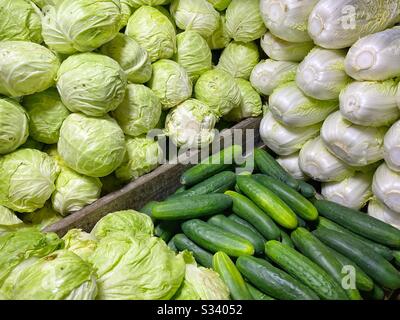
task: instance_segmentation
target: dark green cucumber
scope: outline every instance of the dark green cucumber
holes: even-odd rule
[[[275,240],[271,240],[266,243],[265,248],[266,255],[284,270],[298,280],[302,282],[313,290],[321,298],[325,300],[347,300],[347,296],[345,292],[342,288],[326,271],[306,257],[295,250]]]
[[[154,234],[158,237],[162,239],[166,242],[167,242],[178,232],[179,232],[180,227],[180,223],[176,221],[162,221],[155,226]]]
[[[181,198],[169,200],[161,202],[153,207],[152,212],[153,217],[160,220],[183,220],[207,216],[223,212],[232,206],[232,202],[231,198],[223,194],[210,194],[208,195],[200,195],[187,198]]]
[[[228,190],[234,187],[236,180],[236,174],[230,171],[223,171],[205,180],[185,191],[178,194],[174,194],[174,195],[168,198],[171,199],[201,195],[217,193],[223,193]]]
[[[376,284],[375,284],[372,291],[364,293],[364,297],[369,300],[384,300],[385,298],[385,293],[383,289],[379,286]]]
[[[342,206],[336,203],[324,200],[316,200],[314,204],[321,215],[344,227],[349,229],[353,232],[371,240],[375,242],[395,248],[400,248],[400,231],[392,226],[370,216],[362,212]]]
[[[233,257],[237,257],[243,255],[254,255],[254,246],[247,240],[230,232],[228,232],[198,219],[195,219],[184,222],[181,227],[184,233],[187,237],[201,247],[213,253],[220,251],[222,251]]]
[[[359,235],[354,233],[348,229],[345,228],[333,222],[326,218],[322,217],[320,217],[318,222],[318,226],[342,233],[350,234],[361,241],[368,247],[372,250],[381,255],[387,260],[390,261],[393,259],[393,252],[388,248],[380,244],[374,242]]]
[[[290,174],[286,172],[284,168],[266,151],[262,149],[255,149],[254,154],[255,162],[257,167],[262,173],[275,178],[285,183],[295,190],[299,189],[299,184],[297,180],[293,178]]]
[[[140,212],[145,214],[149,216],[154,220],[153,216],[152,215],[152,209],[155,208],[153,207],[159,203],[160,202],[154,201],[150,201],[152,202],[148,202],[145,206],[140,209]]]
[[[395,260],[395,262],[399,267],[400,265],[400,251],[393,251],[393,255]]]
[[[348,266],[352,266],[354,269],[356,274],[355,279],[356,277],[356,286],[359,290],[364,292],[366,291],[370,291],[373,289],[374,285],[373,280],[354,262],[345,256],[331,248],[327,246],[325,247],[330,251],[332,255],[334,255],[341,265],[342,269]]]
[[[275,299],[267,295],[253,286],[247,282],[246,281],[246,285],[254,301],[255,300],[275,300]]]
[[[183,185],[188,186],[192,186],[216,174],[229,168],[233,165],[235,158],[242,155],[242,147],[238,145],[233,145],[211,156],[204,160],[199,164],[189,169],[183,173],[180,180]]]
[[[294,248],[294,245],[290,237],[285,231],[281,229],[281,233],[280,240],[281,243],[289,246],[290,247]]]
[[[298,180],[299,184],[299,191],[303,196],[307,198],[311,198],[315,196],[316,195],[316,191],[314,187],[310,184],[304,181],[300,180]]]
[[[223,252],[216,252],[213,258],[213,268],[220,276],[223,281],[229,289],[231,300],[252,300],[252,297],[241,274],[235,265],[227,254]]]
[[[391,289],[396,289],[400,288],[400,272],[389,262],[380,255],[376,253],[368,247],[360,240],[348,234],[341,233],[324,228],[318,228],[313,233],[323,242],[330,247],[341,253],[352,260],[358,265],[376,282],[384,287]]]
[[[342,273],[343,269],[342,265],[330,251],[328,247],[325,245],[309,231],[303,228],[298,228],[291,233],[291,238],[295,245],[298,250],[305,256],[318,265],[323,269],[333,278],[341,285],[343,280],[343,275]],[[354,300],[363,300],[359,292],[356,288],[356,284],[354,283],[355,288],[345,290],[347,295],[349,299]]]
[[[236,265],[242,275],[253,285],[264,293],[274,298],[282,300],[319,300],[318,295],[302,283],[283,271],[275,267],[264,259],[247,256],[241,256],[236,260]]]
[[[289,206],[274,193],[272,191],[253,179],[252,177],[246,176],[237,176],[237,183],[241,191],[255,203],[259,207],[266,213],[277,223],[287,229],[294,229],[298,226],[298,221],[296,215]]]
[[[186,186],[182,186],[176,190],[174,194],[175,195],[177,195],[185,192],[186,190]]]
[[[174,240],[174,236],[173,239],[172,237],[168,243],[168,247],[173,251],[176,253],[180,250],[175,246]]]
[[[264,251],[264,247],[265,241],[263,237],[245,227],[238,223],[230,219],[223,215],[215,215],[208,219],[207,222],[226,231],[230,232],[248,240],[253,245],[255,250],[255,254],[262,255]]]
[[[318,211],[311,202],[295,190],[284,183],[275,178],[269,177],[265,175],[257,174],[252,176],[255,180],[276,194],[280,198],[299,216],[304,219],[308,221],[315,221],[318,217]]]
[[[228,217],[228,219],[230,219],[235,222],[258,234],[259,236],[263,237],[264,240],[266,240],[263,236],[255,227],[245,220],[241,218],[235,214],[230,214]]]
[[[280,230],[271,218],[262,210],[258,206],[245,196],[232,191],[228,191],[224,193],[229,196],[233,202],[232,211],[238,216],[248,222],[258,230],[266,239],[270,240],[274,239],[278,239],[280,235]]]
[[[177,249],[180,251],[188,250],[188,251],[192,252],[193,256],[197,262],[199,264],[207,268],[212,268],[212,263],[213,255],[199,246],[193,242],[183,234],[179,233],[180,234],[176,234],[173,238],[174,243]]]

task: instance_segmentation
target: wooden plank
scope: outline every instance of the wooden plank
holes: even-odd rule
[[[166,164],[162,165],[150,173],[143,176],[127,185],[121,189],[108,195],[103,197],[94,203],[46,228],[45,231],[50,232],[56,232],[59,236],[63,236],[69,230],[73,228],[79,228],[89,232],[100,219],[109,213],[122,210],[131,209],[138,210],[150,201],[164,199],[175,191],[179,186],[179,178],[184,171],[192,165],[184,163],[190,163],[190,159],[194,159],[199,157],[200,151],[194,151],[194,152],[183,154],[177,164]],[[221,131],[220,142],[231,139],[237,130],[254,129],[254,142],[257,146],[261,140],[259,134],[259,127],[261,119],[257,118],[251,118],[243,121],[229,129]],[[242,134],[241,141],[244,150],[246,146],[246,136]]]

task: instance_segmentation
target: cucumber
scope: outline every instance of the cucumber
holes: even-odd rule
[[[385,298],[385,293],[384,291],[381,287],[376,284],[375,284],[372,291],[364,293],[365,298],[366,298],[370,300],[384,300]]]
[[[321,215],[344,227],[349,229],[353,232],[371,240],[375,242],[395,248],[400,248],[400,231],[392,226],[359,211],[345,207],[336,203],[324,200],[316,200],[314,204]]]
[[[373,290],[374,284],[372,279],[354,262],[345,256],[331,248],[327,246],[325,247],[330,251],[332,255],[334,255],[341,265],[342,268],[346,266],[352,266],[355,270],[356,276],[356,286],[359,290],[364,292]]]
[[[160,220],[184,220],[212,215],[223,212],[232,206],[232,202],[231,198],[223,194],[210,194],[208,195],[200,195],[187,198],[183,198],[168,200],[157,204],[153,207],[152,212],[153,217]]]
[[[265,294],[261,291],[256,288],[247,282],[246,281],[246,285],[254,301],[255,300],[275,300],[275,299]]]
[[[235,214],[232,214],[228,216],[228,220],[229,219],[243,226],[257,234],[262,237],[263,237],[264,240],[266,240],[263,236],[255,227],[245,220],[241,218]]]
[[[228,171],[223,171],[205,180],[185,191],[178,194],[174,194],[173,196],[169,197],[169,199],[173,199],[201,195],[217,193],[223,193],[231,188],[233,188],[236,182],[236,176],[234,172]]]
[[[323,269],[306,257],[298,252],[294,249],[282,244],[275,240],[271,240],[266,243],[265,248],[266,255],[285,271],[312,289],[321,298],[325,300],[347,300],[347,295],[340,285]]]
[[[287,229],[295,229],[298,224],[297,218],[295,214],[289,206],[285,203],[274,193],[272,191],[256,181],[252,177],[246,176],[237,176],[237,183],[241,191],[255,203],[259,207],[266,213],[277,223]]]
[[[365,245],[362,241],[348,234],[341,233],[324,228],[316,228],[318,229],[312,232],[323,242],[330,247],[341,253],[352,260],[357,264],[376,282],[384,287],[391,289],[396,289],[400,288],[400,272],[392,265],[388,261]]]
[[[323,217],[320,217],[318,222],[318,226],[342,233],[349,234],[357,238],[361,241],[368,247],[377,253],[383,256],[386,260],[391,261],[393,258],[393,252],[388,248],[380,244],[376,243],[361,236],[352,232],[349,230]]]
[[[180,223],[179,222],[171,221],[161,221],[160,223],[155,226],[154,234],[158,237],[162,239],[166,242],[167,242],[178,232],[179,232],[180,227]]]
[[[145,214],[151,217],[153,220],[154,222],[154,219],[152,215],[152,209],[155,208],[153,207],[159,203],[160,202],[154,201],[150,201],[152,202],[148,202],[145,206],[140,209],[140,212]]]
[[[201,247],[213,253],[220,251],[222,251],[233,257],[237,257],[243,255],[254,255],[254,246],[247,240],[230,232],[228,232],[198,219],[195,219],[184,222],[181,227],[184,233],[187,237]]]
[[[399,266],[400,268],[400,251],[393,251],[393,255],[395,260],[395,264]]]
[[[188,186],[192,186],[222,171],[226,170],[231,167],[234,162],[235,157],[242,155],[242,147],[239,145],[233,145],[205,159],[199,164],[189,169],[182,174],[180,181],[182,185]]]
[[[173,251],[176,253],[179,251],[175,245],[174,240],[174,236],[173,239],[172,237],[168,243],[168,247]]]
[[[228,191],[224,193],[231,198],[233,202],[232,211],[238,216],[248,222],[262,234],[266,239],[270,240],[274,239],[278,239],[280,235],[280,231],[272,219],[265,213],[255,204],[249,199],[243,195],[237,193],[232,191]]]
[[[236,262],[236,266],[243,276],[253,285],[264,293],[274,298],[284,300],[319,300],[319,296],[309,288],[285,272],[275,267],[265,260],[258,258],[247,256],[240,256]]]
[[[176,190],[174,194],[175,195],[177,195],[185,192],[186,191],[186,187],[184,186],[182,186]]]
[[[295,179],[288,173],[285,170],[268,152],[262,149],[255,149],[254,154],[255,162],[257,167],[262,173],[275,178],[285,183],[295,190],[299,189],[299,182]]]
[[[208,268],[212,268],[212,263],[213,255],[207,251],[200,247],[185,236],[184,234],[180,233],[181,234],[176,234],[173,238],[174,243],[177,249],[180,251],[188,250],[188,251],[192,252],[193,256],[197,262],[198,263],[204,267]]]
[[[265,175],[257,174],[253,176],[253,180],[254,179],[265,187],[269,189],[285,202],[296,214],[302,218],[307,221],[315,221],[318,217],[318,211],[311,202],[295,190],[284,183],[274,178]]]
[[[343,278],[342,270],[343,266],[342,265],[323,243],[310,232],[303,228],[297,228],[291,235],[291,239],[302,254],[318,265],[327,272],[330,276],[336,280],[338,284],[342,284]],[[363,300],[358,290],[354,288],[345,290],[347,295],[349,299],[354,300]]]
[[[280,242],[283,244],[287,245],[292,248],[294,248],[294,245],[290,237],[285,231],[281,229]]]
[[[302,227],[307,228],[308,226],[306,221],[304,220],[299,216],[297,216],[298,224],[299,227]]]
[[[255,250],[255,254],[262,255],[264,251],[264,247],[265,241],[263,237],[261,237],[256,233],[252,231],[238,223],[230,219],[223,215],[216,215],[210,218],[209,218],[207,222],[226,231],[230,232],[248,240],[253,245]]]
[[[307,198],[311,198],[315,196],[316,195],[316,191],[314,187],[310,184],[304,181],[300,180],[298,180],[299,184],[299,191],[303,196]]]
[[[241,274],[227,254],[223,252],[216,252],[213,258],[213,268],[220,276],[223,281],[228,287],[230,292],[230,296],[232,300],[252,300],[252,297]]]

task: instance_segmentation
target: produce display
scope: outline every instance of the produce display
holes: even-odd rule
[[[45,300],[381,300],[397,296],[400,288],[400,82],[400,5],[391,0],[309,0],[298,2],[283,0],[0,0],[0,219],[0,300],[40,299]],[[63,237],[43,231],[49,226],[78,211],[156,169],[165,160],[172,160],[171,148],[182,151],[207,147],[219,138],[218,131],[252,117],[262,119],[256,137],[264,146],[244,151],[238,142],[185,169],[176,188],[141,207],[135,205],[104,215],[91,230],[71,229]],[[161,141],[170,143],[165,149]]]

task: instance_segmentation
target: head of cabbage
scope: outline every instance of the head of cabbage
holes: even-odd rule
[[[88,261],[90,256],[95,250],[97,246],[97,241],[95,237],[91,234],[85,232],[80,229],[71,229],[64,235],[63,240],[65,244],[65,249],[70,251],[74,253],[78,256],[85,261]]]
[[[63,122],[70,113],[61,100],[60,96],[55,88],[50,88],[48,90],[28,96],[24,97],[23,101],[23,105],[29,116],[29,120],[30,136],[37,141],[47,144],[54,144],[58,142],[60,129]]]
[[[160,118],[162,110],[162,107],[159,99],[153,91],[144,85],[136,84],[129,84],[123,101],[119,107],[112,114],[126,135],[137,136],[144,134],[155,128]]]
[[[0,94],[11,97],[18,97],[32,94],[43,91],[54,85],[57,73],[60,66],[60,62],[57,56],[51,51],[45,47],[32,42],[20,41],[0,41],[0,68],[2,76],[0,79]]]
[[[172,57],[176,49],[176,33],[175,28],[169,18],[158,9],[150,6],[142,6],[136,10],[130,18],[127,25],[125,33],[134,39],[144,48],[148,51],[150,58],[152,62],[162,59],[168,59]]]
[[[44,40],[48,47],[57,52],[70,55],[79,52],[87,52],[95,50],[115,37],[120,28],[122,18],[120,0],[114,0],[92,1],[86,0],[63,0],[51,5],[47,5],[43,8],[42,33]]]
[[[101,53],[110,57],[118,62],[127,75],[128,81],[132,83],[146,83],[151,78],[152,68],[149,55],[147,51],[139,45],[139,43],[132,38],[119,32],[114,39],[102,46],[100,50]]]
[[[2,182],[0,185],[0,204],[18,212],[32,212],[43,207],[46,202],[51,196],[55,189],[55,181],[59,173],[59,168],[56,162],[47,154],[37,150],[31,149],[21,149],[0,158],[0,179]]]
[[[231,38],[228,33],[226,26],[226,19],[224,14],[221,14],[220,17],[218,25],[215,31],[209,36],[205,38],[211,50],[223,49],[228,45],[231,40]]]
[[[93,177],[103,177],[112,173],[122,162],[126,153],[125,138],[123,132],[114,119],[107,115],[99,118],[89,117],[82,114],[70,114],[62,125],[58,145],[58,151],[61,157],[70,168],[82,174]]]
[[[33,212],[23,214],[22,217],[24,223],[31,227],[35,228],[42,231],[47,227],[57,222],[63,218],[53,209],[50,200],[43,207]]]
[[[81,112],[87,115],[100,117],[111,111],[115,110],[123,100],[127,84],[126,74],[115,60],[103,55],[94,53],[83,53],[71,56],[62,63],[57,76],[57,87],[64,105],[72,112]]]
[[[9,153],[15,150],[26,142],[29,134],[29,126],[28,117],[26,112],[18,103],[11,99],[0,99],[0,155]]]
[[[132,138],[128,137],[126,139],[126,146],[127,152],[124,160],[120,167],[115,172],[117,178],[123,181],[127,181],[138,178],[143,175],[155,169],[159,165],[159,161],[162,156],[162,151],[157,141],[154,140],[145,136],[140,136]]]

